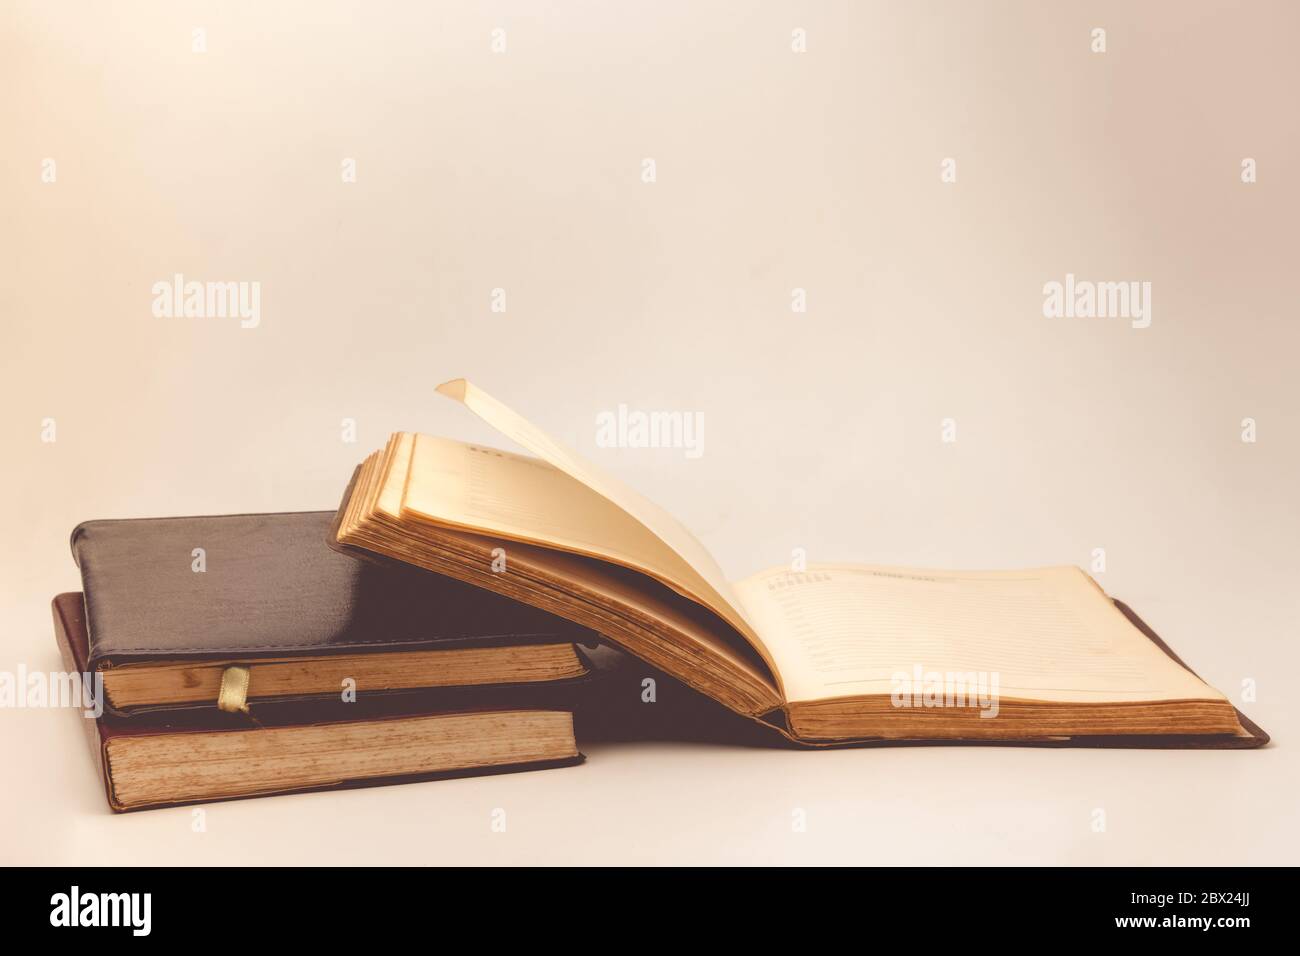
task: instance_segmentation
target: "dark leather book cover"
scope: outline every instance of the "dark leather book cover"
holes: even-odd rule
[[[81,707],[74,711],[86,734],[95,766],[104,786],[109,805],[116,811],[146,807],[125,808],[115,799],[106,753],[110,741],[122,737],[187,733],[198,734],[226,731],[257,733],[261,728],[399,719],[445,713],[481,713],[496,710],[572,710],[578,684],[572,681],[530,685],[445,688],[425,692],[417,700],[405,695],[363,694],[353,703],[344,703],[340,700],[278,701],[259,704],[257,725],[245,716],[217,711],[185,711],[146,721],[120,717],[106,712],[98,718],[87,716]],[[57,595],[52,602],[55,637],[67,673],[91,674],[89,667],[89,644],[83,595],[76,591]],[[586,758],[580,753],[571,758],[521,763],[414,775],[408,774],[342,781],[329,786],[290,787],[273,792],[307,792],[549,768],[582,763]]]
[[[81,572],[89,636],[89,670],[130,663],[168,663],[182,660],[282,658],[397,651],[591,641],[591,632],[540,610],[426,570],[396,563],[386,566],[355,561],[332,550],[327,543],[334,512],[313,512],[89,521],[78,526],[71,535],[71,550]]]

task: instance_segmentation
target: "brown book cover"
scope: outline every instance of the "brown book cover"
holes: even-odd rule
[[[165,719],[122,718],[106,713],[96,718],[78,708],[75,712],[84,729],[110,807],[115,812],[290,792],[307,792],[570,766],[585,760],[572,737],[571,708],[576,697],[573,685],[551,684],[505,688],[451,688],[437,697],[442,709],[428,710],[429,696],[420,698],[426,706],[413,709],[411,699],[392,695],[360,695],[355,703],[312,701],[287,702],[260,709],[256,724],[245,716],[214,711],[177,713]],[[369,767],[367,774],[299,785],[288,782],[276,786],[214,796],[188,796],[136,804],[123,801],[115,785],[113,764],[115,743],[136,738],[158,738],[183,734],[197,746],[212,735],[256,735],[302,727],[321,728],[355,726],[462,716],[516,715],[522,713],[559,714],[559,726],[568,720],[568,753],[545,758],[444,768],[422,772],[386,773],[380,768]],[[52,602],[55,635],[66,672],[88,676],[89,646],[83,597],[78,591],[57,595]]]

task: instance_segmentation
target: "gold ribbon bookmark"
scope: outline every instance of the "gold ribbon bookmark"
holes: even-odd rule
[[[250,714],[247,698],[250,684],[250,669],[240,666],[230,666],[223,670],[217,705],[223,712]]]

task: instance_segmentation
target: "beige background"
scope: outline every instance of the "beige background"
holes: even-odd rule
[[[1300,441],[1295,261],[1299,163],[1295,5],[1211,3],[588,3],[544,4],[138,3],[7,2],[0,7],[0,498],[8,505],[0,577],[0,669],[56,667],[47,601],[80,585],[65,540],[80,519],[334,507],[354,462],[398,428],[488,440],[485,428],[431,390],[442,379],[466,374],[679,515],[737,578],[806,549],[810,558],[971,568],[1080,563],[1106,548],[1105,588],[1133,605],[1213,684],[1235,697],[1254,678],[1259,700],[1242,706],[1277,739],[1265,752],[1109,752],[939,748],[801,754],[664,743],[588,746],[589,764],[574,770],[212,805],[200,835],[188,809],[110,816],[72,717],[60,711],[0,711],[0,862],[863,862],[1296,863],[1297,471]],[[1121,319],[1044,319],[1041,286],[1065,277],[1153,282],[1153,325],[1138,331]],[[704,414],[705,454],[596,448],[594,416],[618,405]],[[260,281],[262,323],[152,317],[150,286],[179,271],[191,279]],[[1107,29],[1107,53],[1090,53],[1090,29]],[[507,314],[489,312],[492,288],[507,289]],[[1242,158],[1258,160],[1259,182],[1240,182]],[[942,158],[957,159],[958,182],[939,182]],[[807,288],[808,313],[790,313],[794,287]],[[358,443],[340,441],[342,418],[358,420]],[[957,420],[957,443],[939,442],[942,418]],[[1258,420],[1258,443],[1239,440],[1245,416]],[[792,29],[807,29],[808,53],[791,53]],[[495,807],[507,809],[508,833],[489,832]],[[807,811],[808,833],[791,833],[792,809]],[[192,29],[206,29],[208,53],[191,52]],[[356,159],[358,182],[341,183],[343,158]],[[639,181],[645,157],[657,161],[657,183]],[[40,442],[45,417],[57,419],[57,442]],[[57,183],[41,183],[43,159],[57,161]],[[489,51],[496,27],[506,29],[507,53]]]

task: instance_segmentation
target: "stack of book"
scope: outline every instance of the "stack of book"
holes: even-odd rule
[[[104,714],[89,727],[112,807],[126,809],[249,795],[578,763],[574,710],[605,731],[637,710],[637,686],[591,681],[591,662],[578,645],[604,644],[734,712],[730,719],[768,741],[808,747],[911,743],[996,743],[1021,745],[1246,748],[1267,744],[1268,736],[1186,666],[1138,617],[1077,568],[959,572],[834,563],[775,568],[732,583],[698,540],[661,508],[559,445],[509,408],[462,379],[441,387],[529,455],[423,435],[399,433],[357,467],[337,512],[88,522],[72,535],[84,591],[55,598],[56,628],[69,670],[101,676]],[[697,736],[711,706],[684,708],[673,732]]]
[[[408,567],[382,567],[341,555],[327,547],[333,512],[89,521],[72,532],[72,547],[84,588],[54,599],[55,632],[68,672],[88,675],[98,697],[85,723],[110,804],[116,811],[273,793],[575,764],[582,760],[573,735],[573,695],[589,674],[578,644],[592,635],[561,619],[451,579]]]

